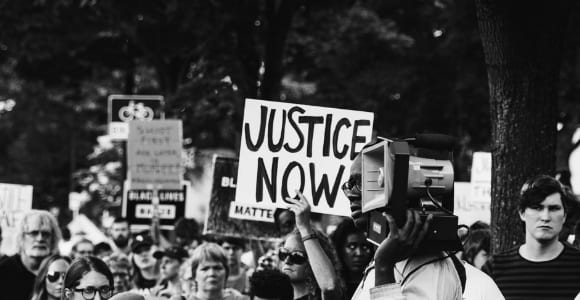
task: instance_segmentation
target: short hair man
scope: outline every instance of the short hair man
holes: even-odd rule
[[[555,178],[545,175],[539,175],[528,180],[521,189],[518,209],[520,218],[525,226],[525,240],[523,244],[498,255],[494,255],[484,268],[496,282],[506,299],[573,299],[580,290],[580,251],[559,241],[559,235],[567,216],[567,209],[566,200],[568,196],[563,187]]]
[[[114,253],[106,257],[102,260],[107,264],[113,275],[114,283],[114,294],[130,291],[132,287],[130,278],[132,273],[132,266],[128,258],[125,254],[121,253]]]
[[[245,246],[245,242],[242,238],[228,237],[223,237],[218,242],[224,250],[227,256],[229,269],[229,275],[227,279],[226,287],[235,289],[242,293],[246,294],[249,293],[249,280],[248,271],[242,263],[241,258]]]
[[[352,298],[357,300],[364,299],[405,299],[409,300],[428,299],[435,299],[458,300],[462,299],[462,284],[458,268],[450,256],[438,251],[434,252],[429,249],[417,249],[419,244],[423,239],[430,225],[431,217],[424,224],[416,211],[408,211],[405,225],[401,229],[390,215],[386,215],[389,225],[390,233],[378,248],[370,265],[367,269],[363,278]],[[368,221],[368,215],[361,212],[361,181],[362,163],[360,153],[355,159],[351,167],[349,181],[343,185],[343,191],[350,200],[353,221],[358,228],[366,232]]]
[[[119,217],[114,219],[114,220],[112,225],[110,229],[111,242],[110,244],[113,249],[113,252],[119,252],[123,253],[127,255],[131,252],[131,244],[129,227],[129,223],[127,219]]]
[[[61,233],[57,222],[53,215],[46,211],[36,210],[31,210],[24,215],[17,229],[17,241],[18,253],[4,259],[0,262],[0,288],[3,292],[2,298],[18,300],[26,300],[30,299],[36,275],[43,259],[50,255],[58,253],[58,244],[61,238]]]
[[[82,238],[74,244],[71,250],[71,258],[75,259],[81,257],[93,256],[94,254],[94,247],[93,243],[89,240],[85,238]]]

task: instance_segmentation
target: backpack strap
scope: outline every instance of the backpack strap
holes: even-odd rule
[[[464,266],[462,262],[456,257],[454,253],[450,253],[449,256],[451,259],[454,265],[460,279],[462,288],[462,292],[466,291],[465,290],[466,282],[466,271]]]

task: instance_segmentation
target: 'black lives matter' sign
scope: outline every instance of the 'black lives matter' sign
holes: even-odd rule
[[[235,203],[240,204],[271,205],[282,208],[287,208],[284,199],[295,195],[295,190],[299,190],[309,199],[313,212],[346,216],[350,215],[349,202],[340,190],[340,185],[348,179],[349,169],[353,159],[366,143],[371,141],[373,121],[373,114],[368,112],[248,99],[245,105]]]

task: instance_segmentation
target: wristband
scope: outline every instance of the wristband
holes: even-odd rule
[[[301,238],[302,242],[304,242],[311,239],[317,239],[317,235],[315,233],[311,233],[306,235]]]

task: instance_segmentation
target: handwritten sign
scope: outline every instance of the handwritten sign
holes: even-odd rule
[[[279,234],[273,222],[274,207],[261,207],[253,205],[239,204],[234,202],[236,192],[238,171],[238,159],[219,157],[214,158],[214,171],[211,196],[209,206],[209,210],[207,214],[204,229],[204,234],[213,234],[223,236],[229,236],[256,239],[267,239],[278,238]]]
[[[489,224],[491,213],[489,201],[478,201],[473,199],[472,194],[472,187],[473,183],[467,182],[454,182],[454,214],[458,216],[459,224],[470,225],[477,221],[483,221]]]
[[[490,152],[474,152],[473,157],[471,172],[471,201],[475,203],[487,203],[489,206],[491,202],[492,156]]]
[[[129,136],[127,148],[129,177],[130,183],[132,189],[145,189],[149,185],[165,189],[181,189],[182,168],[181,164],[182,156],[181,152],[182,146],[182,124],[180,120],[154,120],[152,121],[133,121],[129,123]]]
[[[0,183],[0,225],[2,228],[2,234],[3,240],[0,251],[1,253],[10,255],[16,253],[17,249],[16,236],[17,228],[24,213],[32,209],[33,190],[33,186],[12,184]]]
[[[372,133],[373,114],[367,112],[276,102],[247,99],[245,105],[240,154],[240,161],[235,204],[270,205],[281,208],[286,208],[285,197],[295,197],[295,190],[299,190],[309,199],[313,212],[346,216],[350,215],[349,202],[340,189],[342,183],[348,180],[349,171],[352,161],[365,144],[370,141]]]

